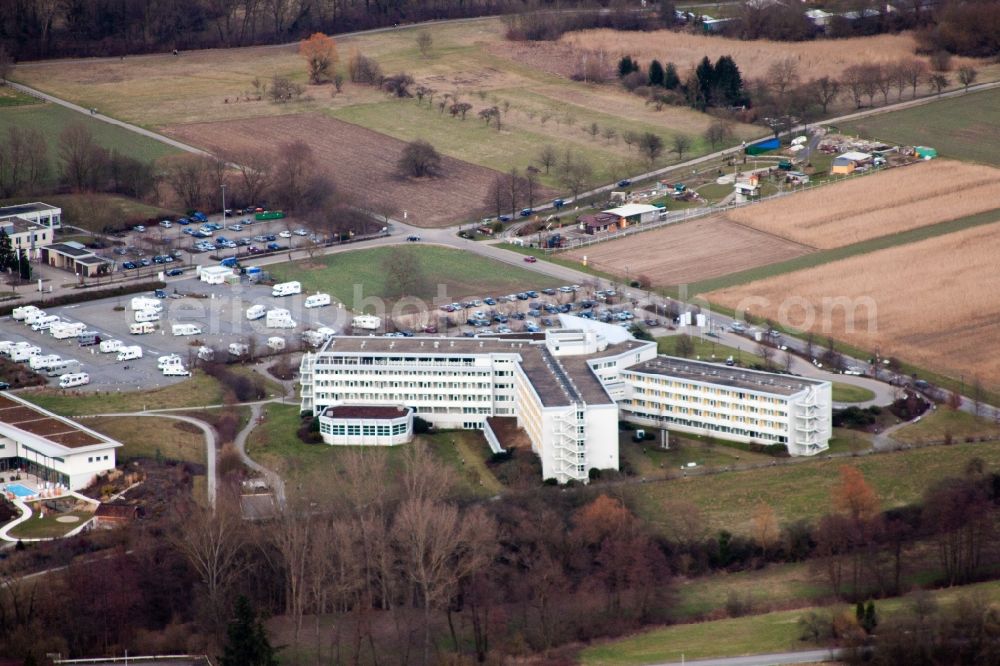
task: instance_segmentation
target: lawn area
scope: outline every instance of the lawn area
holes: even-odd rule
[[[135,458],[161,459],[191,462],[202,465],[206,464],[205,453],[205,439],[202,433],[193,425],[172,419],[144,417],[140,423],[149,427],[138,427],[135,418],[125,417],[101,417],[83,420],[84,425],[121,442],[125,446],[115,454],[120,462]]]
[[[216,380],[200,372],[195,372],[190,379],[155,390],[127,392],[90,392],[68,393],[48,389],[21,393],[20,396],[44,408],[64,416],[73,416],[103,413],[143,411],[149,409],[158,409],[184,407],[195,407],[222,403],[222,388]]]
[[[63,208],[63,219],[74,226],[96,232],[102,231],[105,227],[118,228],[130,226],[153,218],[161,219],[174,217],[178,211],[173,211],[144,203],[121,195],[92,193],[88,194],[69,194],[47,195],[46,202]],[[56,238],[60,241],[66,241],[61,237]]]
[[[942,406],[923,416],[920,421],[904,427],[892,434],[892,438],[905,443],[942,442],[949,434],[955,442],[961,442],[969,438],[979,439],[984,438],[995,439],[1000,438],[1000,428],[995,421],[977,416],[968,412],[953,410]]]
[[[925,145],[935,148],[940,156],[1000,166],[1000,134],[996,129],[1000,124],[1000,90],[993,89],[940,100],[912,108],[862,119],[840,127],[841,131],[905,145]]]
[[[956,444],[946,448],[936,446],[901,452],[872,455],[855,459],[811,460],[804,462],[776,462],[775,466],[761,469],[646,483],[628,488],[624,494],[636,511],[653,524],[662,524],[662,506],[666,500],[682,498],[700,508],[711,530],[727,529],[735,533],[748,534],[753,510],[763,502],[773,508],[780,523],[816,518],[829,510],[831,490],[837,482],[841,465],[857,466],[876,490],[883,509],[902,506],[918,500],[926,489],[942,478],[961,475],[970,459],[982,458],[990,469],[1000,468],[1000,442],[970,444]]]
[[[676,625],[644,632],[622,639],[588,647],[581,652],[581,663],[591,666],[639,666],[650,663],[780,652],[808,649],[814,645],[800,639],[799,618],[811,611],[826,614],[837,611],[853,613],[853,606],[839,605],[821,606],[708,622]],[[1000,599],[1000,581],[957,587],[930,592],[941,606],[952,604],[961,596],[980,593],[988,600]],[[906,596],[876,601],[876,608],[881,619],[906,611],[910,601]]]
[[[718,342],[716,338],[700,335],[688,335],[694,346],[694,351],[691,357],[697,360],[723,362],[731,355],[738,366],[759,362],[759,357],[750,349],[739,349]],[[678,343],[681,338],[681,334],[657,337],[657,350],[659,354],[673,356],[680,356],[677,350]],[[749,340],[747,342],[748,347],[756,347],[756,343]]]
[[[92,512],[82,511],[73,511],[62,514],[51,514],[44,517],[39,517],[38,510],[39,503],[31,503],[33,514],[29,520],[17,526],[8,534],[12,537],[26,539],[60,537],[78,527],[92,516]],[[58,516],[76,516],[80,521],[70,523],[57,521]]]
[[[0,110],[0,134],[5,135],[9,127],[35,128],[41,131],[46,137],[49,147],[49,155],[52,179],[58,172],[58,149],[60,133],[68,126],[78,123],[82,124],[90,130],[99,145],[109,150],[116,150],[126,155],[146,161],[153,161],[167,155],[176,154],[179,150],[160,142],[137,134],[126,129],[90,118],[85,115],[55,104],[44,103],[9,107]]]
[[[360,299],[376,298],[385,293],[389,261],[403,253],[412,257],[422,274],[418,289],[412,295],[427,302],[432,309],[440,303],[471,296],[499,295],[526,289],[540,289],[561,284],[552,278],[518,266],[514,266],[458,250],[428,245],[407,245],[391,248],[377,248],[333,254],[305,262],[282,263],[267,268],[277,281],[300,280],[304,292],[326,291],[353,311],[361,311],[364,302],[355,303],[355,290],[360,289]],[[363,309],[370,311],[377,306],[373,304]]]
[[[7,107],[28,105],[35,104],[40,104],[39,100],[35,98],[20,92],[9,86],[0,86],[0,108]]]
[[[339,469],[338,458],[349,448],[317,444],[304,444],[297,436],[296,432],[300,424],[298,405],[270,405],[266,406],[266,418],[263,424],[254,429],[248,440],[247,451],[250,457],[265,466],[276,471],[286,479],[300,479],[318,470]],[[419,436],[439,462],[453,470],[457,489],[462,495],[491,496],[503,488],[483,463],[488,449],[482,441],[482,435],[471,431],[444,431],[435,434]],[[369,448],[373,453],[386,455],[392,480],[398,478],[407,445],[393,447]]]
[[[660,447],[660,431],[646,429],[656,435],[656,439],[637,443],[632,440],[632,431],[620,431],[619,454],[624,465],[628,466],[630,473],[636,476],[653,478],[669,472],[674,472],[694,461],[698,467],[725,467],[736,464],[761,463],[770,461],[774,458],[766,454],[750,452],[707,438],[700,438],[686,434],[670,433],[668,450]]]
[[[832,382],[832,401],[840,403],[865,402],[875,398],[874,392],[865,388],[839,382]]]

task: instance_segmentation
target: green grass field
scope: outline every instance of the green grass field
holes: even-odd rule
[[[979,417],[967,412],[954,410],[941,406],[933,412],[922,417],[919,422],[906,426],[893,433],[892,438],[905,443],[940,442],[950,435],[955,442],[961,442],[968,438],[980,439],[984,438],[995,439],[1000,438],[1000,426],[992,420]]]
[[[338,460],[348,449],[324,444],[304,444],[295,434],[300,425],[298,405],[271,405],[266,407],[266,418],[263,424],[254,429],[248,440],[247,451],[251,458],[291,480],[302,479],[321,470],[339,469]],[[503,488],[484,463],[488,450],[479,432],[465,431],[444,431],[431,435],[419,436],[439,463],[452,470],[457,491],[462,494],[481,497],[494,495]],[[406,446],[379,448],[378,453],[386,455],[391,479],[398,479]]]
[[[1000,90],[992,89],[937,101],[910,109],[877,115],[848,124],[840,128],[844,131],[904,145],[925,145],[935,148],[940,156],[1000,166],[1000,134],[996,131],[1000,123]]]
[[[20,92],[9,86],[0,86],[0,108],[36,104],[40,102],[35,98]]]
[[[182,407],[195,407],[222,403],[222,390],[218,381],[198,371],[190,379],[155,390],[126,392],[89,392],[77,394],[48,390],[21,393],[20,396],[44,408],[64,416],[73,416],[104,413],[125,412]]]
[[[838,382],[833,382],[832,387],[832,398],[834,402],[847,403],[866,402],[875,398],[875,393],[869,389]]]
[[[402,252],[413,258],[423,277],[417,290],[412,295],[427,302],[433,308],[432,299],[440,299],[441,303],[470,296],[500,295],[527,289],[538,289],[561,284],[552,278],[521,267],[510,265],[454,249],[428,245],[407,245],[391,248],[376,248],[335,254],[305,262],[282,263],[267,268],[277,281],[301,281],[304,292],[325,291],[355,311],[356,292],[359,288],[361,298],[376,298],[387,292],[387,275],[389,263]]]
[[[91,428],[121,442],[125,446],[116,454],[119,462],[133,458],[163,459],[190,462],[202,465],[206,463],[205,448],[205,439],[201,431],[189,424],[166,418],[161,419],[145,417],[142,423],[149,427],[137,427],[136,419],[128,417],[101,417],[94,419],[87,419],[81,422]]]
[[[44,103],[0,108],[0,134],[5,134],[9,127],[33,128],[42,131],[48,142],[52,176],[58,173],[59,162],[58,158],[59,136],[64,129],[72,124],[81,123],[91,131],[97,143],[108,150],[116,150],[128,156],[146,161],[153,161],[165,156],[178,153],[177,149],[117,126],[89,118],[85,115],[55,104]]]
[[[692,357],[699,360],[724,362],[731,355],[737,365],[745,365],[754,363],[760,360],[752,348],[756,347],[755,343],[747,340],[747,349],[734,348],[716,341],[714,338],[706,336],[689,336],[694,346],[694,351]],[[659,354],[678,356],[677,347],[682,335],[670,335],[657,339],[657,348]]]
[[[29,520],[17,526],[9,533],[10,537],[27,539],[34,538],[51,538],[60,537],[78,527],[94,514],[84,511],[73,511],[63,514],[52,514],[41,517],[38,512],[39,503],[32,503],[33,515]],[[56,519],[61,516],[74,516],[78,518],[78,522],[60,522]]]
[[[662,507],[665,500],[681,497],[699,507],[711,530],[725,529],[739,533],[748,533],[752,512],[761,502],[773,507],[780,524],[802,519],[814,519],[831,509],[830,493],[839,478],[839,468],[843,465],[857,466],[876,490],[884,509],[901,506],[919,500],[925,490],[937,480],[962,474],[969,460],[981,457],[992,470],[1000,467],[1000,441],[971,444],[962,443],[946,447],[929,447],[910,451],[853,458],[809,461],[784,464],[780,462],[769,468],[648,483],[628,488],[626,494],[635,510],[654,525],[662,523]]]

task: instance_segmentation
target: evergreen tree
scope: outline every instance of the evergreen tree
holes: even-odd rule
[[[649,84],[652,86],[663,86],[665,73],[662,64],[657,60],[655,59],[651,61],[648,70],[648,74]]]
[[[716,100],[717,104],[723,102],[727,105],[736,105],[742,102],[743,96],[743,82],[741,74],[735,62],[731,56],[725,55],[719,58],[714,67],[715,90],[721,95],[721,100]]]
[[[17,266],[21,280],[24,281],[29,281],[31,278],[31,268],[26,251],[22,249],[17,261]]]
[[[878,625],[878,620],[873,600],[869,600],[865,609],[862,624],[863,627],[867,633],[872,633]]]
[[[632,72],[639,71],[639,65],[637,61],[633,60],[631,56],[626,55],[618,62],[618,73],[620,78],[623,78]]]
[[[668,62],[664,74],[663,86],[670,90],[675,90],[679,87],[681,83],[676,67],[673,62]]]
[[[274,650],[267,639],[262,623],[258,618],[249,601],[245,596],[241,595],[236,601],[234,611],[235,616],[227,628],[227,639],[223,655],[220,660],[221,666],[279,666]]]
[[[703,104],[707,105],[711,99],[711,91],[715,88],[716,82],[715,70],[709,58],[706,55],[696,68],[695,73],[699,90],[700,98]],[[704,109],[704,106],[699,107]]]
[[[16,258],[12,246],[10,237],[5,230],[0,229],[0,271],[6,271],[14,267],[16,263]]]

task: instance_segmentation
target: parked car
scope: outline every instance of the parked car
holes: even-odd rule
[[[303,237],[308,235],[308,231],[306,229],[301,228],[294,230],[292,233],[298,236],[302,236]]]
[[[170,220],[162,220],[159,224],[159,226],[165,229],[168,229],[172,227],[172,224]]]
[[[230,224],[227,228],[232,231],[238,232],[242,231],[243,227],[241,224],[236,223],[234,224]]]
[[[185,217],[181,217],[176,220],[176,224],[183,226],[190,225],[191,221],[187,218]]]
[[[279,233],[279,237],[287,239],[292,237],[292,233],[290,231],[284,230]]]
[[[532,208],[524,208],[518,213],[522,217],[528,217],[534,213],[532,212],[534,212]]]
[[[268,251],[274,251],[281,250],[282,246],[276,242],[269,242],[266,247]]]
[[[416,242],[421,240],[421,237],[417,235],[411,235],[406,238],[407,241],[412,242]]]
[[[620,187],[627,187],[631,185],[631,181],[628,179],[625,179],[618,181],[617,186]]]
[[[137,268],[136,264],[130,261],[129,261],[122,263],[122,269],[125,270],[130,270],[135,269]]]
[[[183,274],[183,270],[179,268],[174,268],[167,270],[165,274],[170,277],[179,276]]]
[[[143,225],[138,225],[134,227],[133,226],[133,231],[140,233],[142,233],[146,231],[146,227]]]
[[[524,261],[528,263],[533,263],[537,262],[537,258],[533,256],[524,256]]]

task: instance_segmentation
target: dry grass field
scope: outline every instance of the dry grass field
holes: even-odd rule
[[[648,276],[654,286],[669,286],[690,283],[788,259],[809,253],[811,248],[726,221],[718,216],[681,223],[572,251],[561,256],[582,260],[586,255],[588,264],[602,271],[626,277]]]
[[[800,74],[808,78],[817,78],[825,75],[838,77],[847,66],[874,62],[887,63],[903,58],[914,58],[916,42],[910,33],[831,40],[820,40],[792,43],[761,40],[746,41],[706,35],[671,31],[623,32],[606,29],[597,29],[570,33],[561,37],[561,42],[580,49],[605,50],[617,58],[629,54],[645,63],[654,58],[675,63],[682,72],[695,66],[706,55],[714,61],[723,54],[732,56],[746,79],[763,77],[773,62],[791,57],[798,62]],[[967,62],[981,65],[978,60],[954,59],[955,68]]]
[[[735,210],[728,214],[729,220],[817,248],[830,249],[878,237],[1000,208],[1000,169],[948,160],[934,160],[820,187],[806,192]]]
[[[441,226],[465,219],[469,211],[477,211],[482,207],[488,187],[498,173],[491,170],[446,157],[442,162],[442,174],[438,178],[417,180],[398,178],[396,166],[405,144],[393,138],[319,114],[304,114],[212,123],[189,124],[167,129],[168,133],[184,141],[212,150],[222,148],[241,149],[257,145],[275,146],[297,140],[306,141],[312,148],[320,164],[324,165],[337,184],[348,191],[369,193],[369,202],[391,202],[396,211],[408,210],[408,222],[421,226]],[[550,194],[542,191],[539,197]]]
[[[1000,273],[997,269],[997,259],[1000,255],[1000,223],[995,223],[883,250],[707,294],[708,300],[736,309],[749,305],[753,315],[770,317],[784,325],[811,330],[824,338],[828,335],[864,349],[879,347],[883,356],[893,356],[952,377],[964,376],[966,383],[978,376],[989,389],[1000,388],[1000,358],[994,348],[1000,324]],[[844,298],[857,306],[832,306]],[[812,308],[813,320],[808,326],[806,308]]]

